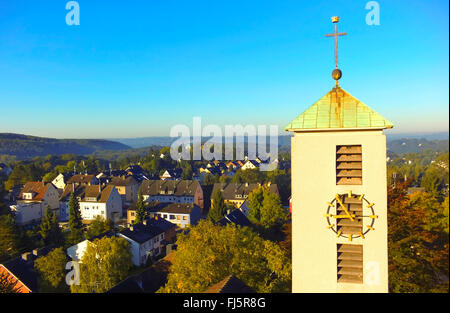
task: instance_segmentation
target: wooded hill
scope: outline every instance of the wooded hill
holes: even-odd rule
[[[83,155],[90,154],[98,151],[107,150],[115,151],[120,150],[130,149],[130,147],[121,143],[107,140],[97,139],[59,139],[38,137],[18,134],[6,133],[0,133],[0,155],[7,155],[16,156],[17,159],[24,159],[38,156],[70,154]]]

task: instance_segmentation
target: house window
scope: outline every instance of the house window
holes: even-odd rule
[[[186,221],[187,221],[187,216],[183,216],[183,220]]]
[[[170,215],[170,220],[176,219],[175,218],[175,216],[174,215]]]
[[[176,219],[179,220],[181,219],[179,214],[178,216],[177,214]]]
[[[362,185],[362,145],[342,145],[336,147],[336,185]]]
[[[337,283],[354,283],[363,284],[363,245],[343,244],[337,244]]]
[[[135,216],[135,212],[131,212],[130,214],[133,218]]]

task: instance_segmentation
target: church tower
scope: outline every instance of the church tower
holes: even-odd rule
[[[337,32],[338,17],[332,17],[335,28],[335,33],[326,36],[335,36],[335,53],[336,69],[331,73],[337,84],[329,92],[290,123],[284,130],[295,132],[291,144],[292,202],[292,292],[388,292],[387,203],[386,150],[386,138],[382,129],[392,128],[393,124],[340,87],[338,81],[343,76],[337,65],[337,37],[346,34]]]

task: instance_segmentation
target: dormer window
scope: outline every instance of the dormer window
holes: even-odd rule
[[[26,192],[28,193],[23,193],[23,199],[33,199],[33,192]]]

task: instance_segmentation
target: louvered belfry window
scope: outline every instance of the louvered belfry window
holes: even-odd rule
[[[337,244],[337,283],[354,283],[363,284],[363,245],[345,244]]]
[[[336,147],[336,181],[337,185],[362,185],[362,149],[361,145],[342,145]]]

